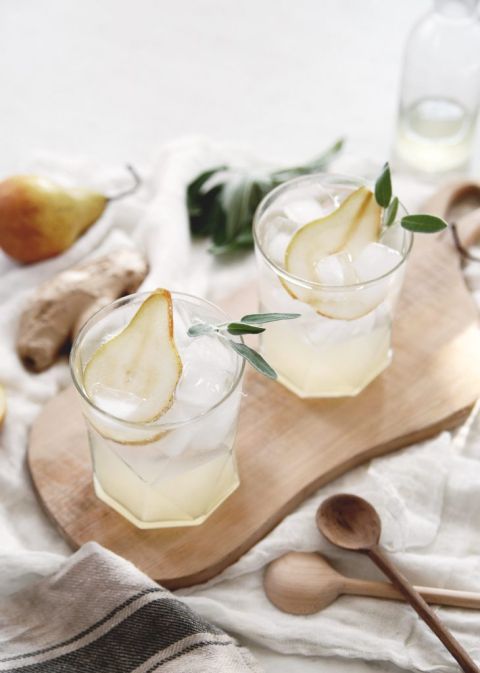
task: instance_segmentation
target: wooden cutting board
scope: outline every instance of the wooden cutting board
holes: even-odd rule
[[[310,401],[299,399],[280,385],[249,371],[244,385],[247,396],[243,402],[236,445],[242,486],[200,527],[149,531],[139,530],[94,497],[86,432],[73,388],[67,390],[49,402],[37,418],[31,431],[28,461],[39,499],[59,529],[74,548],[92,539],[135,563],[143,571],[166,586],[176,588],[207,580],[235,561],[317,488],[361,463],[460,424],[480,394],[480,338],[477,311],[463,281],[458,257],[447,232],[435,237],[417,236],[394,328],[395,355],[392,365],[357,398]],[[228,311],[235,316],[254,310],[256,303],[251,290],[238,293],[228,304]]]

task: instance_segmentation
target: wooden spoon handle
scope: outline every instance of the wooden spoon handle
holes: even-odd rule
[[[418,592],[389,560],[383,554],[379,547],[374,547],[366,551],[375,563],[405,597],[415,610],[450,652],[465,672],[470,673],[480,673],[478,668],[475,663],[460,644],[443,624],[435,613]]]
[[[461,608],[480,609],[480,593],[452,590],[440,588],[434,588],[419,586],[415,586],[416,591],[422,596],[427,603]],[[345,578],[345,587],[344,592],[351,595],[397,600],[405,600],[405,596],[391,584],[386,582],[381,582],[361,580],[350,578]]]
[[[447,589],[433,588],[418,586],[416,589],[429,604],[433,604],[463,608],[474,609],[480,609],[480,594],[472,592],[451,590]]]

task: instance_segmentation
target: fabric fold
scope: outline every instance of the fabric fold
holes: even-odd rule
[[[0,602],[0,672],[5,673],[52,673],[78,672],[127,673],[149,673],[157,670],[166,673],[177,673],[188,670],[194,673],[205,673],[216,670],[228,673],[261,672],[252,656],[226,634],[200,617],[171,594],[141,573],[131,564],[94,543],[87,543],[54,574]]]

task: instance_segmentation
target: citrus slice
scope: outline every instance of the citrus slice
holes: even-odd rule
[[[153,291],[142,304],[127,326],[118,334],[103,344],[96,350],[86,366],[83,377],[86,392],[96,405],[115,416],[134,422],[146,422],[156,420],[168,410],[173,402],[175,391],[182,372],[182,363],[174,341],[173,324],[173,310],[171,294],[165,288]]]
[[[285,255],[285,268],[291,274],[315,283],[322,283],[322,279],[317,271],[324,266],[326,258],[344,252],[352,261],[370,243],[378,241],[381,229],[381,207],[376,203],[373,193],[365,187],[360,187],[346,198],[336,210],[324,217],[309,223],[300,228],[291,239]],[[359,318],[372,309],[371,303],[359,301],[361,291],[342,291],[341,286],[355,284],[356,280],[353,268],[344,267],[344,277],[339,275],[338,281],[330,283],[339,289],[309,289],[283,281],[288,292],[294,297],[311,305],[318,313],[330,318],[349,320]]]

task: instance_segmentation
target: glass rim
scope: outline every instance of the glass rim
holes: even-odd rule
[[[133,429],[161,429],[167,431],[179,428],[194,422],[210,414],[228,399],[235,391],[241,383],[246,364],[245,359],[234,352],[237,363],[237,370],[233,382],[225,394],[213,405],[196,415],[185,419],[163,423],[161,421],[163,415],[153,421],[130,421],[108,412],[95,404],[77,378],[74,361],[81,341],[92,325],[95,318],[99,319],[101,313],[107,313],[118,306],[134,299],[148,298],[155,290],[136,292],[119,298],[96,311],[82,326],[73,342],[69,357],[69,369],[76,390],[83,400],[97,412],[106,417]],[[187,293],[169,290],[172,296],[196,301],[207,305],[222,313],[225,318],[230,319],[225,311],[209,300]],[[239,335],[240,343],[244,342],[243,338]]]
[[[414,234],[404,228],[404,235],[406,239],[406,249],[402,254],[401,260],[390,270],[380,275],[368,280],[355,283],[340,285],[330,285],[306,279],[292,274],[271,259],[260,242],[258,231],[261,219],[267,207],[276,199],[278,195],[288,190],[290,186],[302,183],[317,182],[319,178],[335,179],[359,185],[370,185],[369,181],[353,176],[349,176],[338,173],[332,173],[318,172],[291,179],[277,186],[266,195],[258,205],[253,218],[253,235],[255,246],[265,261],[281,278],[295,285],[301,286],[312,290],[334,292],[358,289],[375,284],[387,278],[400,268],[407,261],[413,246]]]

